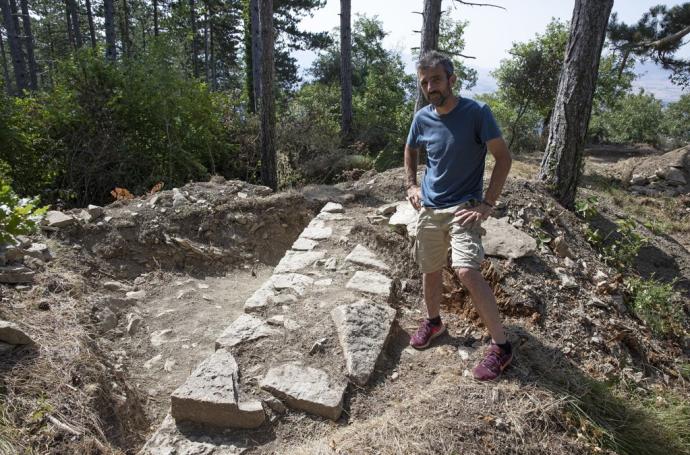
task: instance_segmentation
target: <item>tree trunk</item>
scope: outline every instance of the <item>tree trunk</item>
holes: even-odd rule
[[[261,175],[263,184],[275,190],[277,189],[276,152],[275,147],[275,117],[273,91],[273,46],[274,42],[273,21],[273,0],[260,0],[260,17],[262,44],[261,74]]]
[[[211,83],[211,88],[214,92],[217,88],[216,75],[216,66],[214,48],[214,12],[209,3],[207,3],[207,12],[209,16],[209,43],[210,61]]]
[[[76,49],[76,45],[75,42],[73,29],[71,15],[70,11],[69,0],[65,0],[65,16],[67,35],[70,46],[74,49]]]
[[[207,11],[204,15],[204,75],[207,86],[209,83],[210,78],[209,65],[209,17]]]
[[[34,50],[34,39],[31,27],[31,22],[27,0],[20,0],[22,15],[22,19],[27,57],[29,66],[30,86],[33,91],[38,90],[38,81],[37,72],[38,74]]]
[[[262,35],[262,26],[261,22],[262,16],[259,9],[261,0],[250,0],[251,45],[251,74],[253,93],[253,107],[255,112],[258,112],[260,101],[262,97],[262,50],[263,46]],[[273,52],[271,48],[271,54]]]
[[[196,21],[195,0],[189,0],[190,14],[190,26],[192,34],[192,60],[193,74],[195,78],[199,78],[198,53],[197,26]]]
[[[601,53],[609,17],[614,0],[576,0],[571,25],[570,35],[566,48],[565,60],[559,81],[557,96],[549,128],[549,137],[539,173],[539,177],[563,206],[573,208],[577,186],[581,171],[582,157],[592,105]]]
[[[341,81],[341,135],[344,140],[348,140],[351,135],[352,123],[352,62],[351,55],[352,51],[351,32],[351,0],[341,0],[340,27],[340,49],[341,71],[340,77]]]
[[[153,11],[154,31],[154,36],[158,36],[159,34],[159,29],[158,4],[158,0],[153,0]]]
[[[121,33],[121,38],[123,54],[125,57],[129,57],[131,53],[131,44],[129,32],[129,6],[127,0],[122,0],[122,7],[123,5],[122,15],[120,23]]]
[[[68,11],[71,18],[71,22],[76,45],[76,48],[79,49],[83,46],[83,41],[80,27],[79,14],[78,6],[76,0],[67,0]]]
[[[85,0],[86,9],[87,13],[87,17],[89,26],[89,30],[92,49],[95,49],[97,45],[93,15],[92,9],[91,0]]]
[[[2,35],[0,32],[0,55],[2,59],[3,75],[6,93],[10,96],[13,94],[12,82],[10,78],[9,69],[6,57],[5,52],[4,44]]]
[[[9,0],[0,0],[0,9],[2,9],[3,19],[7,33],[10,50],[10,54],[12,59],[17,92],[16,93],[21,96],[24,90],[29,89],[27,69],[21,46],[21,38],[18,30],[16,26],[17,22],[13,16],[17,12],[11,9]]]
[[[420,56],[430,50],[436,50],[438,47],[439,32],[442,0],[424,0],[423,22],[423,26],[421,34]],[[428,104],[419,86],[415,108],[416,111]]]
[[[114,0],[104,0],[104,18],[106,37],[106,60],[110,62],[115,62],[117,57],[114,12]]]

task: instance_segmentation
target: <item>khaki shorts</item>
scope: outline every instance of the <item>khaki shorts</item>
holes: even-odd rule
[[[463,208],[470,208],[476,206],[477,202],[473,200],[456,206],[440,209],[422,207],[418,214],[415,243],[413,253],[422,273],[430,273],[441,269],[447,264],[448,248],[452,248],[452,268],[469,268],[478,270],[484,258],[484,251],[481,240],[482,230],[480,221],[464,226],[452,222],[455,212]]]

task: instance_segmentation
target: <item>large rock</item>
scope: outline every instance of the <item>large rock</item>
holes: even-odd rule
[[[382,261],[372,252],[359,243],[353,250],[345,259],[345,260],[356,264],[379,269],[385,271],[390,270],[390,267]]]
[[[0,283],[11,284],[15,284],[32,283],[34,278],[35,272],[28,268],[23,266],[4,266],[0,268]]]
[[[324,240],[329,238],[332,234],[332,228],[325,226],[325,224],[322,220],[314,219],[303,231],[299,237],[314,240]]]
[[[390,293],[390,289],[392,280],[386,276],[376,272],[366,271],[357,271],[355,274],[346,285],[346,288],[357,290],[368,293],[388,296]]]
[[[50,261],[52,258],[52,256],[47,245],[42,243],[33,243],[24,251],[26,255],[45,261]]]
[[[265,308],[269,305],[271,297],[275,296],[273,285],[271,279],[269,279],[246,300],[243,306],[245,313],[258,312]]]
[[[686,178],[682,170],[678,168],[672,167],[668,167],[662,171],[660,177],[666,180],[669,184],[674,185],[682,186],[687,184]]]
[[[314,249],[318,244],[318,242],[310,239],[304,238],[299,238],[293,243],[292,248],[293,250],[302,251],[310,251]]]
[[[252,341],[261,338],[279,334],[280,330],[271,327],[265,320],[246,314],[240,316],[229,326],[222,333],[215,343],[216,349],[226,348],[230,348],[246,342]]]
[[[25,345],[34,344],[34,341],[22,330],[15,324],[11,322],[7,321],[0,321],[0,341],[12,345]]]
[[[338,203],[332,202],[328,202],[321,210],[321,212],[326,213],[343,213],[344,211],[343,205]]]
[[[391,217],[389,220],[389,225],[396,227],[400,227],[404,228],[409,236],[416,236],[416,227],[418,215],[418,211],[407,201],[402,201],[397,204],[395,213]]]
[[[486,234],[483,240],[483,246],[487,255],[514,259],[526,256],[531,256],[536,252],[537,246],[537,241],[527,234],[511,225],[506,217],[498,219],[490,217],[482,223],[482,227],[486,230]]]
[[[76,219],[72,216],[59,211],[48,211],[45,216],[44,223],[47,228],[61,228],[69,226],[75,223]]]
[[[298,252],[289,250],[284,256],[276,267],[273,273],[284,273],[295,272],[312,265],[318,260],[323,258],[326,254],[325,251],[316,251]]]
[[[220,427],[247,428],[257,428],[265,421],[265,413],[260,402],[254,401],[246,403],[238,403],[237,394],[238,366],[233,356],[225,350],[218,350],[205,360],[171,396],[171,414],[176,421],[190,421]]]
[[[269,392],[282,400],[290,407],[334,420],[338,419],[342,411],[342,405],[346,384],[331,385],[328,375],[322,370],[306,366],[299,362],[291,362],[269,370],[260,383],[261,388]]]
[[[352,304],[339,306],[330,313],[335,323],[339,337],[340,344],[344,353],[348,377],[355,383],[361,386],[366,385],[372,373],[392,327],[396,312],[393,308],[374,304],[364,300]]]
[[[286,274],[276,274],[271,278],[273,287],[277,290],[282,290],[289,289],[302,296],[305,293],[307,288],[313,285],[314,281],[313,279],[305,275],[294,273],[288,273]]]

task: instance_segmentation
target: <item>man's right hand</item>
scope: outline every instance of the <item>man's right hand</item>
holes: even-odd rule
[[[421,188],[417,185],[410,185],[407,190],[407,199],[415,209],[415,210],[419,211],[421,208]]]

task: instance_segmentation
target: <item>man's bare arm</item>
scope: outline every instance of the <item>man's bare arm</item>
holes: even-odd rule
[[[419,152],[419,149],[413,148],[406,144],[404,152],[404,163],[406,175],[406,191],[408,200],[417,211],[421,208],[421,191],[417,183],[417,168]]]
[[[491,140],[487,142],[487,147],[489,151],[495,159],[495,163],[487,190],[485,196],[485,200],[492,205],[496,203],[501,193],[512,164],[512,159],[511,154],[503,138],[499,137]]]

